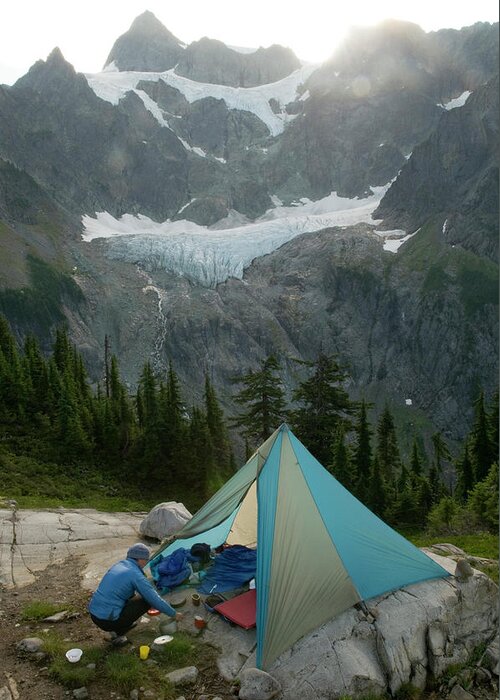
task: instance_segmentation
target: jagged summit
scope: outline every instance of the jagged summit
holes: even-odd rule
[[[291,49],[276,45],[266,48],[261,48],[250,54],[241,53],[229,47],[223,42],[205,37],[186,46],[161,23],[152,12],[146,11],[134,20],[129,30],[116,41],[105,63],[105,68],[112,64],[120,71],[162,72],[175,67],[176,73],[195,81],[239,87],[252,87],[278,81],[287,76],[300,67],[301,63]]]
[[[180,42],[156,17],[153,12],[147,10],[133,20],[129,32],[139,33],[140,32],[151,34],[156,33],[168,35],[178,43]]]
[[[184,49],[182,42],[169,31],[156,17],[151,11],[145,11],[134,20],[129,30],[117,39],[105,63],[105,67],[114,62],[115,66],[122,71],[165,71],[175,66]]]
[[[45,61],[41,60],[36,61],[26,74],[16,82],[16,86],[29,87],[38,92],[42,92],[51,89],[56,89],[62,83],[77,83],[87,88],[86,82],[82,74],[77,74],[72,64],[67,61],[63,55],[59,47],[55,47],[50,53]]]

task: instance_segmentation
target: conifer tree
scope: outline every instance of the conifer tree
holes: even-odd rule
[[[60,459],[66,460],[75,463],[82,461],[90,456],[91,448],[91,444],[87,434],[82,425],[72,383],[66,378],[62,385],[62,389],[59,398],[56,413],[56,422],[55,426],[56,434],[56,441],[55,445],[56,451]]]
[[[182,480],[183,465],[185,461],[190,459],[186,456],[186,438],[188,427],[185,409],[182,399],[179,380],[170,361],[167,376],[166,384],[160,386],[160,438],[163,464],[168,465],[171,478],[175,481]]]
[[[495,458],[493,454],[492,445],[490,439],[488,420],[485,408],[484,396],[484,392],[481,391],[478,398],[475,403],[475,416],[470,441],[470,454],[474,469],[475,482],[481,481],[486,477]]]
[[[470,456],[468,441],[466,440],[464,445],[462,457],[457,462],[456,466],[457,476],[457,480],[454,497],[460,502],[465,504],[468,494],[473,487],[475,482],[473,465]]]
[[[435,463],[433,463],[429,471],[429,482],[431,490],[432,496],[433,505],[440,501],[443,496],[447,495],[447,490],[439,474]]]
[[[299,385],[293,393],[293,399],[299,406],[289,413],[290,421],[297,436],[322,464],[328,464],[330,457],[330,446],[337,427],[341,422],[349,429],[352,424],[350,417],[355,409],[355,403],[351,401],[347,391],[342,387],[348,376],[347,372],[339,364],[335,356],[330,356],[320,353],[315,362],[300,362],[313,370],[313,374]]]
[[[275,356],[271,355],[260,362],[260,369],[234,378],[232,382],[242,384],[243,387],[235,397],[235,402],[245,408],[243,412],[232,418],[232,425],[242,429],[242,435],[255,445],[267,439],[282,422],[285,414],[284,392],[279,374],[280,365]]]
[[[433,493],[429,479],[425,476],[420,476],[417,482],[416,495],[418,520],[418,524],[423,527],[425,525],[427,517],[434,503]]]
[[[231,449],[223,412],[219,404],[215,390],[209,378],[208,373],[205,376],[205,388],[204,397],[206,421],[214,449],[214,455],[218,472],[223,476],[228,477],[231,473]]]
[[[383,518],[388,504],[388,498],[387,489],[383,475],[378,463],[376,454],[370,466],[370,471],[364,491],[364,495],[363,502],[378,516]]]
[[[410,463],[410,468],[412,476],[420,476],[422,473],[422,462],[418,447],[416,437],[413,441]]]
[[[398,476],[401,466],[401,459],[393,417],[388,405],[386,404],[377,424],[377,436],[376,455],[380,469],[386,483],[390,483]]]
[[[160,468],[161,452],[159,432],[160,426],[157,391],[157,383],[150,363],[146,362],[142,371],[139,383],[139,394],[138,409],[141,413],[142,423],[142,451],[144,463],[148,476],[156,476],[155,472]]]
[[[0,316],[0,416],[6,423],[17,423],[23,421],[29,390],[29,385],[24,376],[20,355],[17,349],[15,341],[5,318]]]
[[[56,329],[56,337],[53,346],[53,358],[58,370],[61,374],[73,364],[73,355],[72,348],[66,331],[63,327]]]
[[[357,474],[357,481],[356,494],[363,500],[368,488],[368,483],[372,469],[372,457],[371,438],[372,432],[367,419],[367,404],[363,398],[359,407],[357,420],[354,428],[356,436],[356,443],[353,452],[353,459],[354,469]],[[377,460],[377,473],[379,470],[379,465]]]
[[[441,431],[437,431],[439,432],[434,433],[431,438],[433,446],[435,463],[439,474],[442,474],[443,466],[443,461],[451,459],[451,455],[447,444],[444,439]]]
[[[329,472],[348,490],[353,491],[357,483],[357,475],[354,464],[350,457],[349,451],[346,445],[345,440],[346,430],[344,424],[339,424],[335,431],[331,452],[331,461],[325,465]]]
[[[498,532],[499,512],[499,472],[498,463],[495,462],[484,480],[476,484],[470,493],[467,503],[467,508],[475,517],[479,526],[487,528],[493,532]]]
[[[48,368],[39,346],[37,339],[32,336],[27,336],[25,340],[23,362],[25,374],[29,380],[30,389],[29,410],[31,414],[48,412],[49,386]]]
[[[498,389],[494,393],[492,399],[489,412],[488,413],[488,424],[491,448],[492,455],[498,459],[499,451],[499,430],[500,426],[499,407],[499,393]]]
[[[205,414],[198,408],[193,406],[191,420],[189,430],[189,451],[190,457],[184,477],[184,485],[192,489],[202,502],[210,495],[210,484],[216,472],[215,464],[214,451],[209,429]]]

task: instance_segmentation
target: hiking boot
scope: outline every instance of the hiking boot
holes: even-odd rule
[[[124,635],[120,635],[122,636],[116,636],[111,642],[111,644],[115,647],[120,647],[125,645],[129,643],[129,642],[128,638]]]

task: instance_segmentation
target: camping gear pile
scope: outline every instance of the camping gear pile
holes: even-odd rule
[[[180,548],[189,551],[193,545],[202,542],[212,548],[235,545],[255,551],[255,570],[246,582],[255,577],[254,597],[257,632],[257,667],[267,669],[279,655],[301,637],[352,606],[380,594],[428,579],[449,576],[448,572],[373,514],[323,468],[286,426],[282,424],[248,461],[192,518],[177,534],[175,540],[157,552],[150,563],[154,579],[163,560]],[[217,581],[206,593],[219,592]],[[246,600],[245,619],[248,614],[249,595]],[[204,590],[207,573],[202,584]]]

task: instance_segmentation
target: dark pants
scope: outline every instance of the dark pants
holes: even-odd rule
[[[119,636],[123,635],[132,627],[133,623],[149,609],[150,605],[140,596],[136,596],[127,601],[119,617],[115,620],[108,620],[100,619],[91,614],[92,621],[101,629],[108,632],[114,632]]]

